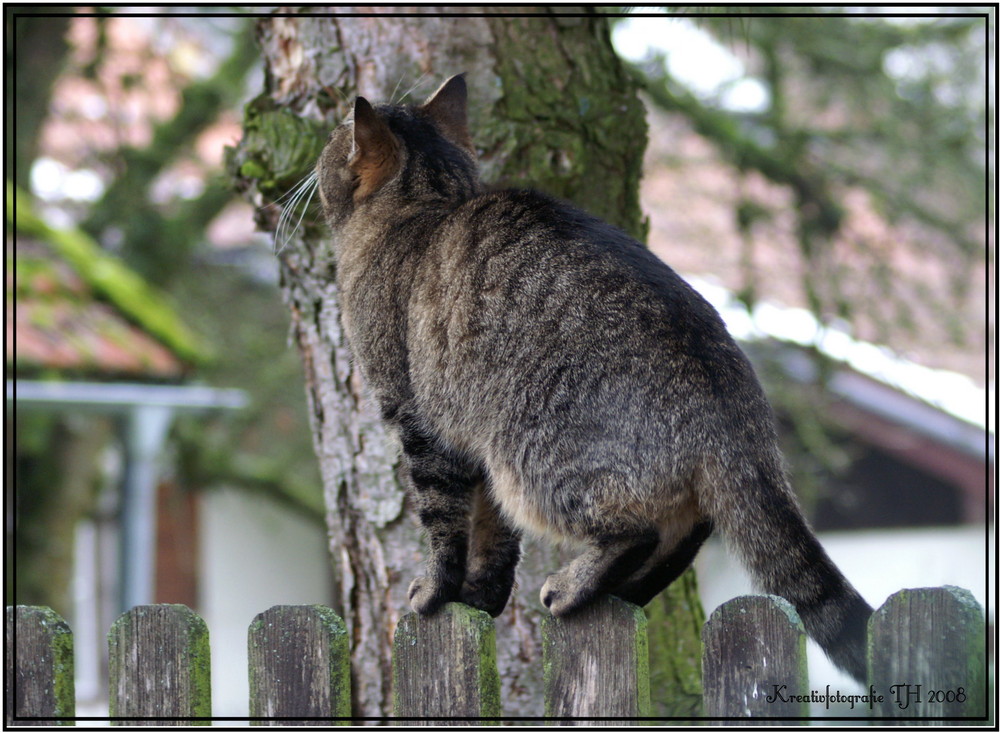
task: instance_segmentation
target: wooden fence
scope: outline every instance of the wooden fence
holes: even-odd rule
[[[875,613],[869,626],[869,688],[853,697],[832,688],[811,689],[806,674],[804,630],[795,611],[785,600],[772,596],[741,596],[717,608],[703,628],[704,718],[732,724],[798,722],[810,716],[810,703],[864,709],[871,717],[932,720],[988,721],[985,624],[981,607],[965,589],[945,587],[898,591]],[[542,627],[546,718],[554,720],[649,719],[650,690],[645,615],[639,607],[608,597],[570,619],[545,618]],[[453,603],[432,618],[404,615],[395,631],[393,664],[394,716],[386,722],[440,725],[441,721],[497,723],[504,719],[492,620],[486,613]],[[343,621],[328,608],[317,606],[278,606],[258,615],[248,630],[250,721],[256,724],[350,724],[349,642]],[[129,724],[209,724],[212,716],[208,630],[199,617],[183,605],[140,606],[121,616],[109,631],[111,720]],[[64,621],[48,608],[19,606],[6,611],[6,718],[9,725],[72,723],[74,712],[72,633]]]

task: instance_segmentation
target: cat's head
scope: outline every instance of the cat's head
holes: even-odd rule
[[[409,204],[456,204],[475,194],[478,184],[474,149],[468,129],[465,80],[461,74],[449,79],[421,106],[372,105],[362,97],[356,98],[353,113],[332,132],[317,164],[318,185],[325,218],[335,228],[362,206],[384,206],[387,212]]]

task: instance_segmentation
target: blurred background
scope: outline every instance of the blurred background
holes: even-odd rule
[[[76,636],[78,714],[98,713],[106,697],[105,633],[117,614],[137,603],[184,603],[206,618],[212,637],[214,714],[246,714],[245,646],[247,625],[274,604],[332,603],[334,581],[326,548],[323,504],[299,362],[279,288],[270,235],[255,231],[253,206],[231,190],[225,150],[240,140],[242,109],[264,86],[252,17],[213,8],[154,8],[146,16],[85,13],[74,8],[5,6],[6,261],[5,603],[49,605],[68,620]],[[776,408],[795,488],[833,558],[875,607],[897,588],[957,584],[985,603],[993,571],[994,311],[993,149],[994,19],[985,8],[922,8],[920,18],[866,7],[851,15],[705,17],[690,10],[614,19],[612,42],[643,83],[650,129],[642,186],[650,247],[714,303],[753,358]],[[699,557],[699,581],[706,612],[750,588],[718,542]],[[817,653],[810,661],[814,689],[828,677],[851,689]],[[419,99],[439,80],[427,79],[413,93]]]

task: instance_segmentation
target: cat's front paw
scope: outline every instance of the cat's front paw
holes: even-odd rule
[[[425,576],[420,576],[412,581],[408,590],[408,597],[411,609],[415,612],[422,615],[432,615],[446,603],[457,598],[447,591],[443,584]]]

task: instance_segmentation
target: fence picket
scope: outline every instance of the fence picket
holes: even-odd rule
[[[966,589],[945,587],[899,591],[874,613],[869,626],[868,673],[876,718],[917,719],[927,722],[987,720],[986,630],[982,608]],[[702,628],[704,714],[715,721],[749,724],[793,723],[809,716],[804,629],[790,603],[776,596],[744,596],[719,606]],[[637,721],[649,715],[649,664],[645,614],[640,608],[613,597],[606,597],[568,618],[541,617],[546,717],[565,722]],[[402,721],[434,725],[496,722],[501,713],[494,626],[489,614],[452,602],[432,617],[405,614],[395,632],[393,655],[394,713]],[[323,606],[276,606],[256,617],[248,631],[251,722],[266,725],[351,723],[349,641],[343,620]],[[148,725],[211,723],[209,635],[203,620],[183,605],[140,606],[121,616],[108,632],[111,721]],[[8,726],[74,722],[73,635],[66,623],[48,607],[6,607],[5,718]]]
[[[68,725],[75,724],[72,720],[56,720],[55,718],[74,717],[75,711],[74,658],[72,631],[64,620],[48,607],[20,606],[7,606],[5,614],[5,717],[6,725],[31,726],[49,726],[54,723]]]
[[[401,618],[394,635],[393,660],[394,714],[398,717],[424,717],[437,719],[426,723],[435,726],[446,724],[468,724],[469,717],[495,717],[500,715],[500,680],[496,662],[495,630],[492,618],[486,613],[458,603],[448,603],[436,615],[424,617],[411,612]]]
[[[566,718],[607,717],[625,719],[649,715],[649,662],[645,615],[641,608],[612,596],[607,596],[568,617],[559,619],[546,615],[542,620],[545,715],[550,718]]]
[[[351,713],[349,645],[345,623],[330,608],[319,606],[276,606],[256,616],[248,631],[248,649],[250,692],[250,717],[260,718],[251,721],[256,725],[290,725],[329,724],[332,718],[349,717]],[[345,719],[338,724],[350,724]]]
[[[703,675],[705,715],[711,717],[742,718],[728,723],[746,725],[745,718],[762,718],[762,724],[774,724],[773,717],[805,717],[809,714],[808,704],[788,698],[808,694],[804,628],[795,610],[786,599],[770,595],[736,597],[716,609],[703,628]]]
[[[883,702],[875,707],[873,716],[884,718],[984,718],[986,713],[985,626],[982,608],[968,590],[948,586],[937,588],[908,589],[893,594],[874,614],[869,624],[869,681],[883,697]]]
[[[203,620],[184,605],[148,605],[134,608],[118,618],[109,632],[110,712],[113,721],[132,725],[207,724],[211,715],[210,654],[207,628]]]

